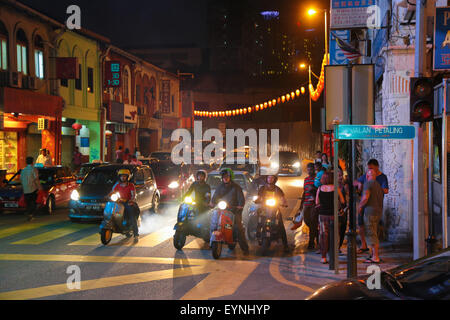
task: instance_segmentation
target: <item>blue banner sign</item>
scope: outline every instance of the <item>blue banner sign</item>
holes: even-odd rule
[[[435,27],[434,60],[434,70],[450,70],[450,7],[446,7],[444,8],[436,8]]]
[[[341,140],[380,140],[415,139],[415,127],[413,126],[387,125],[389,126],[379,125],[339,125],[337,137]]]

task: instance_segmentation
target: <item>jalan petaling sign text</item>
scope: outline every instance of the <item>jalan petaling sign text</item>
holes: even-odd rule
[[[415,139],[415,126],[394,126],[372,125],[338,125],[338,133],[337,138],[343,140],[376,140]]]

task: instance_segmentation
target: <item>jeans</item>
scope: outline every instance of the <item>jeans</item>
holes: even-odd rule
[[[134,236],[139,236],[139,232],[137,224],[138,218],[140,214],[140,212],[139,207],[135,204],[131,205],[127,203],[124,203],[125,211],[125,218],[126,220],[128,225],[131,226]]]

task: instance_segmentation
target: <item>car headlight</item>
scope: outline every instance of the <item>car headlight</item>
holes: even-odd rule
[[[79,201],[80,197],[78,192],[77,190],[73,190],[71,194],[71,200],[75,201]]]
[[[272,162],[271,164],[271,168],[273,168],[274,169],[279,168],[279,164],[275,162]]]
[[[276,200],[274,199],[267,199],[266,201],[266,205],[272,207],[274,207],[276,204]]]
[[[188,204],[193,204],[193,199],[190,197],[186,197],[184,200],[185,203]]]
[[[177,181],[173,181],[175,182],[170,183],[168,187],[171,189],[175,189],[179,187],[179,183]]]
[[[301,165],[300,162],[295,162],[293,165],[294,168],[300,168]]]
[[[218,205],[219,209],[224,210],[227,208],[227,203],[224,201],[220,201]]]
[[[115,193],[111,195],[110,199],[114,202],[118,201],[120,199],[120,195],[119,193]]]

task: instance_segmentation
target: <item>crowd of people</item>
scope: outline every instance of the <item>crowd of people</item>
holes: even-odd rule
[[[304,180],[304,190],[301,200],[300,211],[296,214],[294,229],[300,226],[303,220],[309,229],[309,237],[308,250],[317,250],[321,257],[321,263],[328,264],[327,255],[329,250],[330,232],[330,226],[334,219],[334,176],[336,172],[328,160],[328,155],[317,150],[315,162],[307,165],[307,176]],[[356,253],[360,254],[369,253],[365,263],[380,263],[379,248],[379,227],[382,216],[384,195],[388,194],[389,188],[387,176],[380,171],[379,161],[372,159],[367,162],[367,172],[352,183],[356,191],[361,197],[357,207],[359,234],[362,244]],[[339,206],[338,211],[339,223],[339,254],[344,254],[340,251],[344,241],[348,223],[350,182],[344,175],[343,169],[339,166],[337,171],[338,177],[338,191]]]

